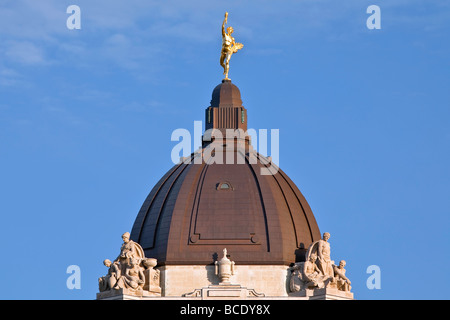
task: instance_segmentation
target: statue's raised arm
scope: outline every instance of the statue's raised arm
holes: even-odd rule
[[[225,12],[225,17],[223,21],[222,28],[222,37],[224,37],[226,33],[225,30],[225,25],[227,24],[228,12]]]

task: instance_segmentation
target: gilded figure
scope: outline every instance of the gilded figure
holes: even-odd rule
[[[243,48],[243,43],[236,43],[234,38],[232,36],[234,29],[230,26],[225,29],[225,25],[227,24],[228,12],[226,12],[224,20],[222,26],[222,46],[220,60],[220,64],[224,70],[223,74],[225,75],[225,80],[229,80],[228,76],[229,70],[229,64],[232,54]]]

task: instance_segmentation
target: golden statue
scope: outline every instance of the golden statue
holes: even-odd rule
[[[235,39],[231,36],[234,30],[232,27],[228,27],[225,31],[225,24],[227,24],[228,12],[226,12],[222,27],[222,47],[221,51],[220,64],[224,69],[225,80],[229,80],[228,76],[229,70],[229,64],[232,54],[243,48],[243,43],[235,43]]]

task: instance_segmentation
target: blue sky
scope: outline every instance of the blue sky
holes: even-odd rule
[[[171,166],[172,131],[178,128],[193,130],[195,120],[203,121],[204,109],[209,106],[212,90],[222,80],[222,70],[218,63],[221,41],[220,28],[225,10],[229,12],[229,25],[234,27],[236,40],[246,46],[232,58],[230,77],[240,89],[251,129],[280,129],[280,166],[298,186],[310,204],[322,232],[331,232],[332,258],[346,260],[356,299],[448,299],[449,280],[444,276],[449,264],[450,164],[450,4],[443,1],[407,0],[348,0],[343,3],[331,0],[213,1],[209,0],[121,1],[0,0],[0,207],[4,257],[8,260],[1,268],[2,299],[94,299],[97,291],[97,278],[106,272],[102,259],[116,257],[121,243],[120,234],[130,230],[141,205],[153,186]],[[81,8],[81,31],[66,28],[67,7],[73,3]],[[66,285],[68,265],[78,265],[81,270],[81,290],[69,290]],[[377,4],[381,9],[381,30],[368,30],[366,8]],[[369,290],[366,285],[369,265],[378,265],[381,270],[381,290]],[[424,267],[431,264],[442,275],[436,282],[423,278],[422,272],[436,272]]]

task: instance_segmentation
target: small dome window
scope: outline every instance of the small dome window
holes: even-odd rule
[[[217,184],[217,190],[234,190],[234,189],[230,183],[228,182],[221,182]]]

